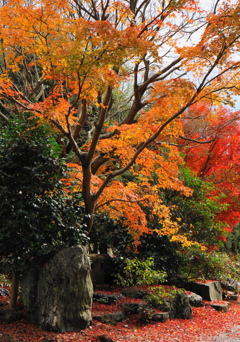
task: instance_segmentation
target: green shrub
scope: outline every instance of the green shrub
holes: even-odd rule
[[[219,280],[228,278],[232,278],[239,279],[240,275],[239,270],[239,265],[240,263],[237,257],[231,257],[226,253],[214,251],[203,251],[195,248],[191,248],[182,254],[182,265],[179,269],[179,275],[183,278],[188,280],[203,279],[215,279]]]
[[[166,280],[167,276],[166,272],[154,270],[154,258],[149,258],[145,260],[140,260],[137,258],[132,259],[124,259],[123,266],[121,271],[115,275],[115,284],[122,286],[147,285],[163,283]]]
[[[87,241],[83,226],[84,214],[78,200],[71,197],[64,191],[64,185],[61,180],[67,177],[67,168],[59,156],[61,152],[56,140],[55,134],[49,126],[36,119],[29,118],[24,122],[14,119],[10,120],[8,125],[0,125],[0,191],[1,195],[0,208],[1,225],[0,234],[0,247],[1,253],[0,272],[11,272],[20,273],[26,269],[33,258],[43,257],[64,247],[72,246]]]

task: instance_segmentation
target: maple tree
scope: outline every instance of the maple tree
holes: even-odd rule
[[[95,211],[106,211],[115,221],[124,215],[126,223],[136,242],[141,234],[148,231],[146,215],[141,207],[142,203],[149,207],[162,225],[161,234],[175,235],[175,240],[187,241],[178,235],[179,225],[171,220],[171,209],[162,202],[158,194],[159,187],[178,190],[187,196],[192,193],[179,178],[178,165],[183,162],[176,145],[179,135],[183,134],[180,116],[193,104],[207,100],[216,106],[222,102],[231,103],[231,96],[239,94],[239,61],[235,53],[239,48],[239,3],[215,0],[212,11],[205,11],[198,7],[197,1],[191,0],[152,2],[144,0],[126,1],[33,0],[29,1],[8,0],[0,9],[0,31],[1,49],[0,96],[1,118],[6,121],[14,112],[23,117],[27,111],[47,120],[59,130],[59,141],[62,145],[63,154],[73,152],[75,156],[69,165],[75,181],[70,188],[72,192],[82,192],[85,210],[88,215],[88,231],[92,229]],[[123,92],[129,89],[128,104],[118,111],[114,105],[117,89]],[[130,172],[135,181],[124,179],[126,171]],[[153,175],[156,179],[154,186],[152,182]]]
[[[240,212],[239,201],[240,191],[239,187],[240,181],[240,174],[239,170],[240,156],[239,150],[240,144],[240,127],[239,123],[240,117],[239,111],[235,112],[224,107],[214,108],[208,103],[200,105],[196,105],[190,108],[185,114],[183,119],[184,123],[184,130],[193,141],[179,141],[184,145],[180,148],[184,152],[187,165],[193,170],[204,180],[215,184],[215,190],[212,194],[224,194],[224,197],[220,198],[220,202],[228,204],[228,207],[223,210],[218,214],[218,218],[225,222],[226,229],[230,230],[240,221]],[[205,142],[208,143],[203,143],[195,144],[194,140]],[[204,118],[200,115],[203,111],[205,113]],[[211,191],[208,195],[211,196]]]

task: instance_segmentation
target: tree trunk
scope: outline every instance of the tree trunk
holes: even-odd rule
[[[13,273],[12,279],[11,292],[10,306],[11,308],[15,308],[17,304],[18,293],[19,285],[19,281],[17,273]]]

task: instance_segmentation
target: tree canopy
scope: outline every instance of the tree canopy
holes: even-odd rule
[[[126,0],[118,1],[42,0],[19,1],[9,0],[0,7],[0,39],[1,43],[0,100],[1,118],[7,122],[14,112],[23,118],[26,112],[30,112],[35,116],[50,122],[58,131],[63,154],[72,156],[69,166],[72,170],[69,188],[73,193],[81,191],[87,219],[88,231],[92,229],[93,219],[96,211],[105,211],[114,221],[124,217],[124,222],[137,244],[141,234],[149,232],[148,222],[152,216],[157,217],[161,227],[161,234],[170,236],[186,245],[192,243],[179,232],[180,226],[177,220],[172,219],[172,207],[167,206],[159,195],[159,189],[175,190],[188,197],[193,193],[180,178],[179,166],[184,162],[178,148],[179,136],[184,140],[188,139],[181,119],[188,110],[201,103],[216,109],[220,104],[233,105],[235,96],[239,95],[239,71],[240,63],[238,54],[240,41],[239,2],[215,0],[211,10],[203,10],[195,0],[166,1]],[[206,114],[203,110],[199,115],[206,119]],[[149,207],[148,215],[142,208]]]

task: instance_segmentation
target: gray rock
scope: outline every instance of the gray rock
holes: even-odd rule
[[[84,329],[91,324],[91,311],[93,290],[91,278],[91,270],[90,261],[83,247],[78,247],[66,248],[59,252],[43,266],[38,269],[36,267],[32,267],[22,280],[22,297],[24,306],[29,318],[39,325],[44,330],[59,332],[71,332]]]
[[[228,312],[230,304],[227,302],[223,303],[212,303],[211,306],[212,307],[216,310],[219,311],[224,312]]]
[[[101,335],[97,337],[98,339],[97,340],[101,342],[114,342],[114,340],[113,339],[109,337],[104,334],[102,335]]]
[[[125,297],[121,294],[120,293],[109,295],[98,293],[94,293],[93,296],[93,300],[100,303],[104,304],[111,305],[124,298]]]
[[[238,293],[240,289],[239,284],[236,280],[232,279],[226,279],[221,281],[220,282],[221,286],[223,290],[232,291],[230,292]]]
[[[146,298],[153,307],[161,311],[169,313],[169,317],[172,318],[190,319],[192,315],[192,310],[190,304],[189,298],[187,296],[185,292],[177,292],[173,298],[162,297],[161,295],[150,295],[146,297]]]
[[[192,293],[187,294],[187,296],[189,299],[190,305],[194,307],[199,307],[203,306],[202,300],[203,300],[201,296],[197,294],[192,292]]]
[[[189,299],[185,292],[181,292],[183,293],[177,293],[177,295],[173,298],[174,316],[176,318],[186,319],[190,319],[192,316],[192,308],[191,308]]]
[[[137,314],[144,310],[147,310],[149,307],[149,305],[142,303],[123,303],[125,304],[120,304],[120,306],[124,311],[126,315],[132,315]]]
[[[135,288],[132,288],[128,289],[124,289],[122,292],[123,295],[131,298],[137,299],[141,299],[145,297],[145,296],[149,294],[149,292],[144,290],[134,289]]]
[[[0,341],[3,342],[16,342],[16,340],[14,340],[11,336],[11,335],[4,333],[0,333]]]
[[[169,313],[167,312],[163,312],[161,313],[157,313],[153,314],[151,320],[155,322],[161,322],[163,323],[167,321],[168,318],[169,320]]]
[[[239,297],[239,295],[234,292],[230,291],[228,291],[224,293],[224,299],[233,300],[237,301]]]
[[[189,286],[190,291],[191,291],[199,295],[205,300],[211,301],[218,300],[222,300],[223,297],[221,285],[219,281],[211,281],[213,282],[200,283],[196,282],[192,282]]]
[[[114,324],[114,323],[123,321],[125,318],[125,313],[122,311],[117,311],[119,312],[115,312],[108,314],[99,315],[93,316],[93,320],[94,319],[106,324]]]

